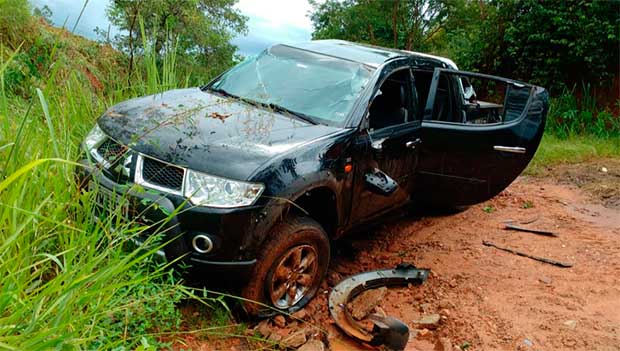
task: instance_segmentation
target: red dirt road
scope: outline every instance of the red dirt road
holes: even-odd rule
[[[446,350],[450,344],[453,350],[620,350],[620,196],[620,160],[608,160],[606,173],[596,163],[553,170],[554,177],[522,177],[494,199],[455,214],[434,216],[405,216],[347,240],[331,263],[329,282],[366,270],[392,267],[401,262],[408,262],[432,271],[430,278],[421,287],[390,288],[380,307],[388,314],[400,319],[410,326],[413,332],[406,350]],[[331,287],[326,280],[320,294],[305,309],[310,319],[307,324],[322,328],[327,333],[327,342],[332,350],[366,350],[370,349],[353,342],[342,334],[330,319],[327,307],[327,297]],[[481,245],[483,240],[531,254],[574,264],[573,268],[561,268]],[[212,340],[201,343],[200,348],[206,350],[232,347],[237,350],[261,347],[260,343],[237,340],[233,344]],[[523,226],[556,232],[560,237],[548,237],[503,229],[507,219]],[[424,330],[412,322],[427,314],[441,314],[441,320],[436,329]],[[288,329],[300,328],[294,322]],[[557,179],[571,179],[570,184]],[[574,179],[587,179],[580,184]]]
[[[353,259],[338,259],[333,262],[333,270],[345,275],[363,270],[390,267],[404,261],[432,270],[431,278],[421,287],[390,289],[381,307],[387,312],[415,328],[413,322],[425,314],[440,313],[443,319],[437,329],[412,339],[407,350],[433,350],[442,338],[448,338],[453,345],[474,350],[620,350],[620,211],[593,204],[574,187],[533,178],[521,178],[493,200],[453,215],[413,219],[405,218],[383,226],[377,233],[355,243],[356,253]],[[481,245],[484,240],[532,254],[574,264],[573,268],[560,268]],[[522,226],[555,231],[560,237],[547,237],[503,229],[505,220],[530,221],[537,218],[535,222]],[[328,327],[336,346],[342,338],[328,321],[325,297],[315,300],[310,307],[316,309],[315,317]],[[353,346],[348,342],[343,349],[349,349]]]

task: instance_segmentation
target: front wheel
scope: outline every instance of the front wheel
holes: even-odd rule
[[[252,279],[242,292],[244,298],[259,303],[245,302],[245,307],[248,313],[255,316],[266,316],[280,312],[291,313],[297,311],[309,302],[315,295],[326,273],[329,264],[330,248],[328,237],[320,225],[315,221],[307,217],[294,217],[287,219],[276,226],[262,248],[258,256]]]

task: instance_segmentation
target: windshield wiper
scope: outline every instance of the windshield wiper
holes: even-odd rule
[[[236,98],[234,99],[239,99],[239,96],[234,95],[223,89],[219,88],[208,87],[207,90],[218,93],[227,97]]]
[[[265,103],[264,105],[269,108],[277,112],[282,112],[287,113],[294,116],[299,119],[314,125],[320,124],[314,120],[309,116],[305,114],[291,110],[276,104],[272,103]]]
[[[232,94],[225,90],[220,88],[209,87],[207,90],[218,93],[227,97],[230,97],[250,104],[256,106],[261,106],[272,110],[276,112],[283,112],[293,116],[299,119],[314,125],[320,124],[309,116],[299,112],[294,111],[273,103],[260,102],[250,99]]]

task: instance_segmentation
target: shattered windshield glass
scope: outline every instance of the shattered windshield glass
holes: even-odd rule
[[[228,94],[263,104],[281,108],[319,123],[341,125],[345,120],[359,94],[367,83],[374,69],[362,64],[306,51],[282,45],[278,45],[238,65],[220,77],[210,88],[214,90],[219,90]]]

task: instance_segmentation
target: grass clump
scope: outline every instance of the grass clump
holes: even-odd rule
[[[598,107],[594,93],[589,85],[583,85],[580,91],[580,98],[577,94],[575,88],[571,90],[565,89],[561,95],[551,99],[550,108],[547,119],[546,132],[559,138],[564,139],[576,136],[593,136],[599,138],[620,138],[620,117],[612,111],[608,109],[602,109]],[[616,103],[620,108],[620,99]]]
[[[135,348],[140,342],[159,346],[157,333],[161,330],[172,331],[180,324],[180,315],[175,306],[185,296],[178,281],[166,267],[150,261],[150,252],[123,250],[128,238],[146,229],[121,225],[111,217],[99,224],[92,219],[93,193],[79,191],[73,178],[77,166],[68,160],[77,158],[78,148],[74,137],[83,133],[79,122],[86,124],[88,113],[80,117],[58,111],[73,111],[52,97],[48,108],[43,108],[45,97],[41,95],[41,106],[28,108],[32,113],[21,116],[17,136],[2,147],[4,179],[0,183],[0,307],[0,346],[7,349],[28,350],[75,347],[88,349]],[[69,101],[76,98],[79,91],[69,91]],[[58,121],[68,121],[59,129]],[[6,136],[14,132],[2,130]],[[55,134],[54,129],[64,131]],[[80,114],[80,108],[73,112]]]
[[[542,174],[547,167],[563,163],[578,163],[593,159],[601,158],[620,157],[620,117],[617,113],[606,108],[602,109],[598,107],[595,95],[589,85],[582,85],[578,97],[574,89],[570,90],[565,89],[562,94],[551,99],[549,112],[547,118],[544,136],[534,158],[526,170],[525,174]],[[617,104],[620,108],[620,99]]]

